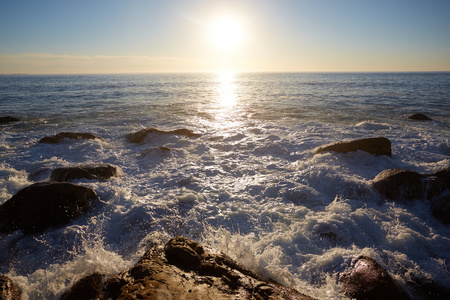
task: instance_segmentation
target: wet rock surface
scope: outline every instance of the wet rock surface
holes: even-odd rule
[[[126,135],[126,138],[128,142],[133,143],[142,143],[147,136],[151,134],[167,134],[184,136],[189,137],[198,137],[202,135],[198,134],[194,134],[192,130],[184,129],[180,129],[169,131],[165,131],[154,128],[148,128],[138,131],[138,132]]]
[[[438,285],[437,283],[432,280],[422,278],[420,279],[416,278],[406,284],[414,291],[412,293],[415,298],[426,300],[446,300],[450,299],[450,287],[446,287]]]
[[[172,149],[164,146],[160,146],[162,147],[152,147],[147,149],[143,151],[141,155],[142,157],[161,156],[169,156],[173,151]]]
[[[400,288],[384,268],[383,268],[373,259],[366,256],[362,256],[357,260],[355,264],[349,272],[341,275],[339,280],[343,285],[343,291],[346,296],[357,299],[365,299],[369,300],[384,299],[400,300],[409,299],[408,295]]]
[[[5,124],[13,122],[17,122],[21,120],[20,119],[10,116],[6,116],[4,117],[0,117],[0,124]]]
[[[431,206],[432,208],[432,213],[435,218],[439,219],[442,223],[446,224],[450,224],[450,195],[446,195],[446,196],[440,198],[433,201]]]
[[[371,154],[376,155],[385,155],[390,156],[392,155],[391,144],[390,140],[386,138],[382,137],[378,137],[374,138],[370,138],[355,140],[347,142],[342,142],[325,145],[319,147],[313,152],[316,154],[327,152],[333,152],[344,153],[356,151],[360,150],[365,151]]]
[[[70,167],[65,167],[57,168],[53,170],[50,176],[50,181],[62,182],[80,179],[97,180],[104,181],[112,177],[116,177],[121,175],[122,173],[121,169],[114,165],[108,164],[99,164],[97,165],[78,166]]]
[[[92,274],[81,279],[73,286],[66,292],[61,296],[60,300],[74,300],[93,299],[97,299],[102,291],[103,285],[103,275],[97,273]]]
[[[79,139],[88,140],[97,139],[101,139],[101,138],[89,133],[80,133],[66,132],[62,132],[60,133],[59,133],[54,136],[48,136],[43,138],[38,142],[41,143],[46,143],[55,144],[60,143],[65,139]]]
[[[6,276],[2,275],[0,275],[0,299],[3,300],[20,300],[21,298],[21,293],[18,287],[13,283],[11,279]]]
[[[108,280],[99,299],[229,299],[313,299],[294,290],[264,279],[256,274],[235,262],[224,254],[214,254],[207,251],[198,243],[184,237],[176,237],[171,240],[163,247],[155,246],[148,250],[138,263],[130,269],[115,276]]]
[[[374,187],[383,195],[390,199],[406,199],[423,198],[423,194],[424,185],[423,180],[426,176],[414,171],[409,170],[395,169],[389,169],[383,171],[376,176],[373,181]]]
[[[432,120],[432,119],[425,115],[420,113],[416,113],[408,117],[408,119],[415,120],[423,121],[427,121]]]
[[[400,169],[388,169],[381,172],[374,178],[373,183],[374,187],[383,195],[389,199],[394,200],[400,200],[423,199],[425,198],[430,199],[440,195],[447,187],[444,181],[440,177],[424,174],[422,174],[415,171]]]
[[[92,189],[82,186],[69,183],[54,183],[43,182],[36,183],[17,192],[12,198],[8,200],[0,206],[0,233],[9,233],[21,229],[25,235],[43,231],[51,227],[68,223],[87,212],[95,203],[98,198],[96,194]]]
[[[448,188],[450,188],[450,167],[448,167],[440,171],[436,172],[432,174],[431,175],[439,178],[445,182]]]

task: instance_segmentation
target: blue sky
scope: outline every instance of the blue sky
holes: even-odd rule
[[[60,0],[0,0],[0,73],[112,73],[135,72],[191,72],[230,69],[241,71],[450,71],[450,0],[421,1],[417,0],[358,0],[282,0],[278,1],[260,0],[221,1],[209,0],[177,0],[157,1],[135,0],[122,1],[114,0],[80,0],[76,1]],[[243,33],[242,41],[233,51],[224,51],[214,46],[209,34],[209,29],[215,21],[224,16],[232,16],[239,20]]]

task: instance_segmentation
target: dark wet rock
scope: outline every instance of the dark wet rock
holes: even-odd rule
[[[397,169],[388,169],[381,172],[374,178],[373,183],[374,187],[383,195],[389,199],[394,200],[424,199],[423,198],[431,199],[441,194],[445,190],[446,186],[443,180],[435,176],[428,175],[409,170]]]
[[[14,122],[20,121],[20,119],[10,116],[6,116],[4,117],[0,117],[0,124],[4,124]]]
[[[150,134],[165,134],[178,135],[190,137],[197,137],[201,136],[200,134],[196,134],[192,131],[187,129],[181,129],[169,131],[165,131],[154,128],[147,128],[139,131],[138,132],[126,135],[126,139],[131,143],[142,143],[146,137]]]
[[[171,154],[173,150],[170,148],[163,146],[161,147],[152,147],[147,149],[142,152],[141,156],[144,157],[153,156],[151,155],[160,156],[164,156],[169,155]]]
[[[79,133],[65,132],[61,132],[54,136],[48,136],[43,138],[38,142],[41,143],[48,143],[55,144],[60,143],[65,139],[82,139],[86,140],[97,139],[101,139],[101,138],[89,133]]]
[[[148,250],[136,265],[130,269],[111,278],[106,284],[100,299],[313,299],[292,289],[280,285],[274,282],[266,280],[232,260],[224,254],[214,254],[207,251],[199,244],[189,239],[182,237],[176,237],[168,242],[164,247],[155,246]]]
[[[48,179],[51,173],[51,168],[45,167],[43,167],[31,172],[28,176],[28,180],[31,181],[37,182],[40,181],[44,181]]]
[[[103,275],[97,273],[92,274],[81,279],[73,286],[61,296],[60,300],[72,300],[93,299],[97,299],[100,295],[102,291],[103,287]]]
[[[437,177],[441,179],[446,183],[448,189],[449,187],[450,189],[450,167],[448,167],[440,171],[433,173],[432,175]]]
[[[373,259],[362,255],[356,262],[349,273],[343,274],[341,275],[339,280],[343,285],[343,291],[345,295],[357,299],[365,299],[369,300],[382,299],[389,299],[396,300],[409,299],[408,295],[400,288],[384,268],[383,268]]]
[[[3,300],[20,300],[21,296],[21,292],[17,286],[13,283],[11,279],[6,276],[2,275],[0,275],[0,299]]]
[[[325,145],[318,147],[314,152],[315,154],[332,151],[341,153],[345,153],[360,150],[368,152],[374,155],[384,155],[391,156],[392,152],[391,149],[391,143],[389,139],[382,137],[375,138],[370,138],[355,140],[347,142],[342,142]]]
[[[429,300],[446,300],[450,299],[450,287],[441,286],[435,282],[431,280],[422,278],[420,279],[416,278],[406,284],[413,290],[413,295],[420,299]]]
[[[99,180],[104,181],[112,177],[121,176],[122,172],[120,168],[114,165],[108,164],[100,164],[96,165],[81,166],[69,167],[62,167],[54,169],[51,174],[50,179],[52,181],[60,182],[69,181],[73,180],[78,179]]]
[[[435,218],[439,219],[442,223],[446,224],[450,224],[450,195],[446,195],[446,196],[440,198],[432,202],[432,213]]]
[[[96,194],[92,189],[82,186],[69,183],[56,183],[40,182],[27,187],[19,191],[15,195],[0,206],[0,233],[10,233],[19,229],[25,234],[30,234],[43,231],[51,227],[68,223],[87,212],[95,203],[98,198]]]
[[[414,120],[427,121],[432,120],[432,119],[425,115],[420,113],[416,113],[408,117],[408,119]]]

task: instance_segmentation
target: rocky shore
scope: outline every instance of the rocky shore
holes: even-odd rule
[[[133,267],[107,279],[103,274],[95,273],[83,278],[61,296],[61,299],[254,299],[315,299],[291,288],[283,286],[268,278],[264,278],[234,261],[224,254],[219,254],[186,237],[174,237],[164,245],[153,245]],[[26,235],[38,234],[55,226],[64,226],[89,211],[99,201],[96,192],[89,188],[70,182],[79,179],[106,181],[113,177],[124,176],[123,172],[117,166],[107,164],[81,165],[52,169],[49,182],[38,182],[19,191],[15,195],[0,206],[0,234],[7,234],[20,230]],[[380,172],[372,181],[373,188],[387,201],[398,201],[405,202],[412,200],[430,201],[433,216],[445,224],[450,224],[450,167],[430,174],[424,174],[409,170],[389,169]],[[339,282],[343,285],[342,295],[349,298],[364,299],[411,299],[410,295],[371,257],[361,256],[356,259],[346,272],[339,275]],[[391,141],[383,137],[375,137],[321,146],[314,150],[314,154],[329,152],[346,153],[356,151],[364,151],[374,155],[392,156]],[[152,127],[124,136],[129,143],[142,143],[153,135],[166,134],[180,135],[190,138],[195,138],[201,136],[186,129],[163,131]],[[436,285],[434,282],[418,282],[411,289],[425,299],[447,299],[450,295],[450,289]],[[40,143],[57,143],[82,139],[102,139],[89,133],[75,133],[63,132],[53,136],[41,138]],[[20,299],[20,290],[7,276],[0,276],[0,299]],[[172,150],[164,146],[146,149],[141,156],[150,155],[155,152],[169,154]],[[425,120],[422,116],[418,118],[413,120]]]

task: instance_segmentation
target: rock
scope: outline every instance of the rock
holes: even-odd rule
[[[414,120],[427,121],[432,120],[432,119],[425,115],[420,113],[416,113],[408,117],[408,119]]]
[[[34,171],[31,171],[29,175],[28,176],[28,180],[31,181],[37,182],[40,181],[44,181],[48,179],[51,173],[51,168],[45,167],[41,168],[40,168]]]
[[[388,169],[381,172],[374,178],[373,183],[374,187],[383,195],[389,199],[394,200],[401,200],[422,199],[424,198],[431,199],[441,194],[445,190],[446,186],[442,179],[437,177],[419,173],[411,170],[393,169]]]
[[[14,122],[20,121],[20,119],[14,117],[8,116],[4,116],[6,117],[0,117],[0,124],[4,124]]]
[[[361,256],[357,261],[349,273],[343,274],[341,275],[339,280],[343,285],[343,291],[347,296],[358,299],[365,299],[369,300],[374,299],[390,299],[394,300],[409,299],[406,293],[399,287],[386,270],[381,267],[376,261],[369,257]]]
[[[187,129],[181,129],[170,131],[164,131],[154,128],[147,128],[139,131],[138,132],[126,135],[126,139],[131,143],[142,143],[146,137],[150,134],[168,134],[185,136],[190,137],[197,137],[201,136],[200,134],[196,134],[192,131]]]
[[[151,155],[162,156],[167,156],[171,154],[172,153],[172,149],[162,146],[164,147],[152,147],[147,149],[143,151],[141,155],[142,157],[146,157]]]
[[[11,279],[6,276],[2,275],[0,275],[0,299],[3,300],[20,300],[21,296],[21,292],[18,288],[12,281]]]
[[[82,139],[86,140],[93,139],[100,139],[102,138],[96,136],[89,133],[79,133],[65,132],[61,132],[54,136],[50,136],[42,138],[39,142],[40,143],[49,143],[54,144],[62,142],[65,139]]]
[[[411,281],[407,282],[407,285],[414,291],[413,293],[418,299],[429,300],[446,300],[450,299],[450,287],[446,287],[438,285],[437,283],[432,280],[427,279],[423,278],[415,278]]]
[[[40,182],[27,187],[19,191],[15,195],[0,206],[0,233],[10,233],[19,229],[25,234],[30,234],[43,231],[51,227],[68,223],[87,212],[95,203],[98,198],[96,194],[92,189],[82,186],[69,183],[56,183]]]
[[[95,299],[99,296],[102,291],[103,285],[103,276],[97,272],[93,274],[85,277],[81,279],[72,287],[61,296],[60,300],[78,300],[91,299]]]
[[[437,177],[441,179],[446,183],[448,189],[449,187],[450,189],[450,167],[448,167],[440,171],[433,173],[432,175]]]
[[[391,148],[391,142],[386,138],[382,137],[373,138],[361,139],[348,142],[342,142],[325,145],[318,147],[314,152],[315,154],[332,151],[341,153],[345,153],[360,150],[368,152],[374,155],[384,155],[391,156],[392,153]]]
[[[69,181],[77,179],[99,180],[104,181],[115,176],[119,176],[123,173],[120,168],[114,165],[106,164],[97,164],[99,165],[94,165],[71,167],[62,167],[54,169],[51,174],[50,179],[52,181],[60,182]]]
[[[443,197],[432,202],[431,209],[432,207],[432,213],[435,218],[439,219],[442,223],[446,224],[450,224],[450,195],[448,195]]]
[[[154,246],[147,251],[137,264],[130,269],[115,276],[108,280],[102,294],[98,299],[313,299],[294,290],[264,279],[235,262],[223,254],[214,254],[207,251],[198,243],[184,237],[176,237],[171,240],[163,247]]]

